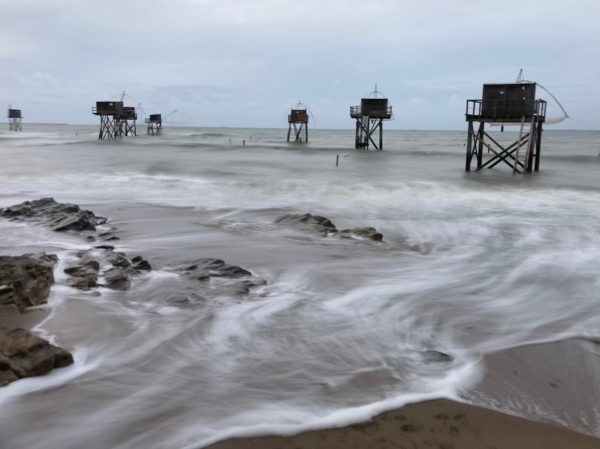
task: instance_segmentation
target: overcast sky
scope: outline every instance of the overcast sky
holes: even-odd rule
[[[308,105],[314,117],[313,128],[353,128],[348,109],[373,90],[375,83],[394,105],[394,120],[386,127],[398,129],[465,129],[464,114],[466,98],[481,98],[481,85],[486,82],[513,82],[522,67],[526,78],[541,83],[559,99],[573,119],[556,127],[576,129],[600,128],[600,0],[475,1],[331,0],[0,0],[0,101],[22,109],[26,122],[97,123],[90,111],[96,100],[115,100],[126,90],[125,102],[135,106],[138,101],[147,113],[180,111],[176,119],[202,126],[285,127],[289,108],[299,100]],[[560,116],[560,110],[552,104],[548,116]],[[537,96],[551,100],[542,90]]]

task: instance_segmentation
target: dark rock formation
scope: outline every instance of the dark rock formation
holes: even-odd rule
[[[252,276],[252,273],[238,266],[230,265],[226,264],[223,260],[212,258],[203,258],[197,260],[182,270],[184,274],[197,280],[208,280],[210,277],[237,278]]]
[[[262,278],[255,276],[249,271],[241,267],[227,264],[223,260],[212,258],[202,258],[175,268],[175,271],[181,274],[182,279],[179,283],[169,294],[166,299],[170,303],[175,305],[194,304],[218,297],[236,297],[248,295],[253,288],[266,285],[266,281]]]
[[[21,378],[46,374],[53,369],[67,366],[73,363],[73,358],[71,354],[63,349],[59,348],[23,329],[11,329],[0,325],[0,387],[10,383]]]
[[[70,276],[69,285],[84,290],[89,290],[92,288],[97,287],[98,275],[100,268],[100,263],[88,254],[84,254],[81,258],[78,264],[68,267],[63,271]]]
[[[51,286],[54,282],[53,269],[58,257],[54,256],[43,253],[18,256],[0,256],[0,312],[5,313],[18,313],[27,307],[37,305],[45,302],[49,295]]]
[[[104,282],[103,286],[114,290],[126,290],[130,288],[131,284],[130,275],[124,270],[116,267],[105,271],[103,273],[105,284]]]
[[[150,271],[153,269],[152,268],[148,261],[144,259],[140,256],[135,256],[135,257],[131,259],[132,268],[137,271]]]
[[[377,232],[375,228],[371,227],[366,227],[364,228],[356,228],[339,231],[339,236],[345,238],[349,238],[364,239],[376,241],[383,241],[383,236],[381,233]]]
[[[79,206],[72,204],[58,203],[52,198],[43,198],[38,200],[30,201],[8,207],[0,210],[0,216],[16,220],[29,220],[44,223],[52,229],[56,231],[95,231],[97,225],[106,223],[106,218],[95,216],[93,212],[86,210],[82,210]]]
[[[441,351],[433,350],[427,350],[420,353],[424,361],[428,363],[450,363],[455,359],[450,355]]]
[[[325,217],[308,214],[287,214],[276,219],[275,223],[290,225],[301,229],[319,233],[324,236],[338,232],[333,223]]]
[[[70,276],[69,285],[82,290],[88,290],[95,287],[102,286],[116,290],[126,290],[130,288],[131,284],[131,277],[152,270],[151,266],[148,261],[140,256],[136,256],[130,261],[125,253],[114,251],[114,247],[110,245],[99,245],[92,249],[78,253],[79,261],[65,269],[64,272]],[[104,279],[104,284],[98,284],[101,266],[111,265],[112,267],[102,272]]]
[[[116,252],[108,249],[105,253],[107,261],[114,267],[126,268],[131,266],[131,263],[123,252]]]
[[[288,225],[299,229],[317,233],[323,236],[336,236],[344,238],[351,238],[378,241],[383,241],[383,234],[377,232],[375,228],[369,227],[348,229],[339,231],[331,221],[325,217],[308,214],[287,214],[276,219],[275,223]]]

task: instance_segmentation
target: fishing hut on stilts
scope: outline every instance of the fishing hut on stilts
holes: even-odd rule
[[[100,140],[112,140],[121,139],[123,134],[123,126],[121,122],[121,117],[123,113],[123,101],[100,101],[96,103],[96,107],[91,108],[94,115],[100,116],[100,128],[98,138]]]
[[[467,100],[466,107],[466,120],[468,124],[468,130],[465,171],[470,171],[475,158],[476,171],[485,168],[492,168],[501,163],[506,163],[516,174],[528,173],[539,170],[542,138],[543,125],[546,119],[546,101],[536,98],[536,83],[527,81],[508,84],[483,84],[483,90],[482,99],[472,100]],[[519,126],[518,138],[507,146],[500,143],[486,131],[486,124],[500,126],[502,132],[505,125],[515,125]],[[484,153],[489,154],[488,158],[484,162]]]
[[[294,132],[294,142],[299,143],[308,143],[308,127],[309,117],[307,108],[300,102],[293,108],[292,108],[288,117],[288,124],[289,124],[287,136],[287,141],[289,144],[293,127]],[[301,137],[304,132],[304,141]]]
[[[356,120],[355,148],[368,150],[371,144],[375,150],[380,151],[383,149],[383,120],[389,120],[392,116],[392,107],[389,103],[387,98],[379,98],[380,92],[377,91],[377,86],[375,86],[375,91],[371,94],[372,98],[362,98],[360,106],[350,106],[350,116]],[[379,132],[378,140],[374,140],[374,136]]]
[[[8,115],[9,131],[22,131],[22,113],[20,109],[11,109],[9,105],[8,111]]]
[[[162,118],[161,114],[150,114],[148,118],[144,119],[147,125],[147,135],[162,135]]]
[[[119,122],[122,129],[122,133],[126,136],[132,135],[137,137],[137,127],[136,129],[137,113],[135,107],[124,106],[122,111],[119,115]]]

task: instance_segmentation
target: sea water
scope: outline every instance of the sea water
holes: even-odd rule
[[[310,130],[309,144],[286,144],[286,129],[166,128],[162,136],[127,137],[120,141],[97,141],[96,126],[27,125],[21,134],[0,130],[0,208],[42,196],[77,204],[109,218],[121,237],[115,249],[147,258],[155,270],[135,280],[130,291],[81,292],[68,286],[62,268],[91,244],[76,235],[56,233],[37,225],[0,220],[0,254],[17,254],[45,250],[61,257],[51,295],[49,317],[34,330],[74,353],[75,364],[42,377],[25,379],[0,389],[0,446],[5,449],[66,448],[196,448],[229,436],[296,432],[302,429],[342,425],[412,401],[436,397],[453,397],[479,380],[483,355],[506,348],[575,336],[599,337],[600,247],[600,132],[548,131],[544,132],[540,173],[513,176],[511,167],[501,164],[492,170],[464,172],[466,131],[384,131],[384,152],[354,150],[352,130]],[[178,293],[178,276],[172,267],[202,257],[216,257],[247,269],[268,282],[245,297],[224,294],[184,304],[169,300]],[[373,226],[385,236],[382,242],[332,238],[280,226],[274,220],[288,213],[309,213],[326,216],[340,229]],[[516,140],[516,133],[492,131],[503,142]]]

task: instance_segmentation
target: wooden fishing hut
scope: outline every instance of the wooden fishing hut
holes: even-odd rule
[[[9,131],[22,131],[22,111],[19,109],[11,109],[9,106],[8,111],[8,115]]]
[[[483,84],[483,90],[482,99],[472,100],[466,100],[466,120],[468,124],[468,132],[465,170],[470,172],[473,159],[476,159],[476,170],[487,168],[492,168],[503,162],[512,168],[514,173],[528,173],[539,170],[543,125],[546,117],[546,101],[536,98],[536,82],[520,82],[505,84]],[[500,126],[503,132],[504,125],[515,125],[519,126],[518,138],[507,146],[500,143],[486,131],[486,124]],[[489,156],[484,163],[484,148]]]
[[[162,118],[161,114],[150,114],[148,118],[144,119],[147,125],[147,135],[158,135],[162,134]]]
[[[122,132],[127,136],[132,135],[137,136],[136,122],[137,118],[137,113],[135,107],[124,106],[119,114],[119,118],[120,124],[122,128]]]
[[[391,119],[392,113],[392,108],[387,98],[362,98],[360,106],[350,106],[350,116],[356,120],[355,149],[368,149],[371,143],[376,150],[381,151],[383,147],[382,130],[383,132],[383,121]],[[372,138],[379,130],[379,135],[378,142]]]
[[[100,128],[98,138],[100,140],[114,140],[122,138],[123,132],[123,128],[120,117],[123,113],[124,106],[122,101],[97,101],[96,106],[92,108],[92,113],[95,115],[100,116]]]
[[[294,142],[299,143],[308,143],[308,127],[309,117],[308,112],[306,108],[300,108],[296,109],[292,108],[288,117],[288,124],[289,124],[287,136],[287,142],[290,142],[291,132],[293,127],[294,133]],[[304,140],[301,138],[304,132]]]

